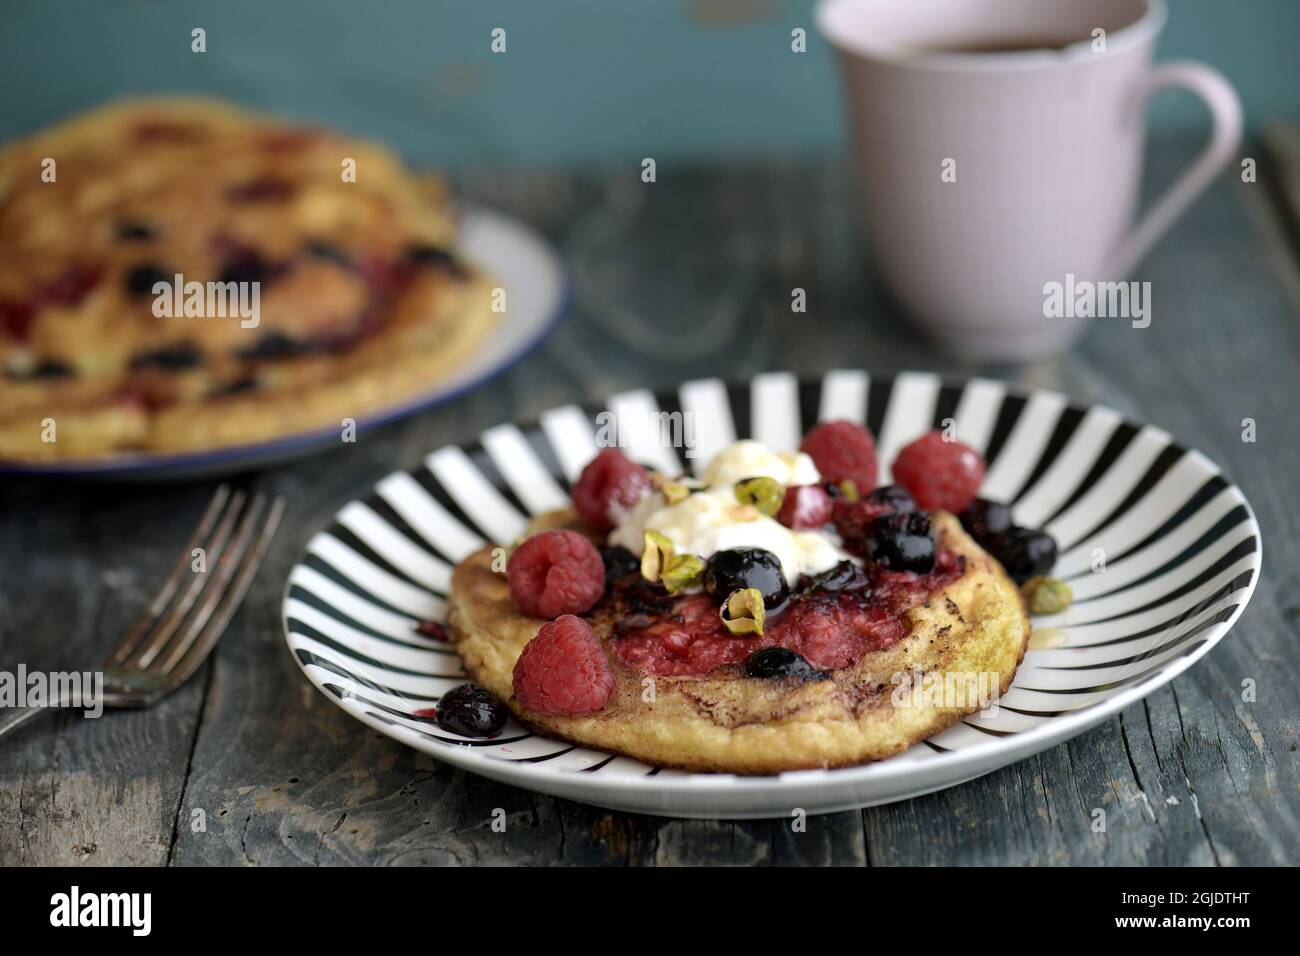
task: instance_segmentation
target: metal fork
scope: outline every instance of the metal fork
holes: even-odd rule
[[[282,495],[271,499],[259,492],[250,501],[245,493],[222,484],[217,491],[171,573],[144,614],[100,667],[103,672],[102,705],[110,708],[145,708],[157,703],[188,680],[211,652],[242,600],[278,526],[286,502]],[[72,700],[70,690],[61,687],[59,697],[40,706],[11,708],[0,712],[0,737],[44,711],[75,704],[89,708],[94,702]],[[202,548],[204,561],[199,571],[194,568],[197,548]]]

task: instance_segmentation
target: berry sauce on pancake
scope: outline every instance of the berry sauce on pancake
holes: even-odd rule
[[[927,573],[894,572],[877,567],[859,568],[846,562],[833,572],[810,579],[806,577],[783,606],[770,612],[762,635],[733,635],[724,628],[716,605],[705,593],[671,596],[631,574],[611,582],[605,595],[587,615],[598,635],[609,637],[613,654],[624,667],[657,676],[702,676],[727,665],[738,664],[759,648],[778,646],[793,650],[820,671],[847,667],[869,652],[888,648],[908,635],[905,614],[962,577],[965,559],[945,547],[938,549],[933,570]]]

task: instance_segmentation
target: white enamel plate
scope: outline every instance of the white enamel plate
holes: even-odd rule
[[[310,680],[346,711],[385,734],[460,767],[517,786],[619,810],[701,818],[787,817],[795,806],[816,814],[895,801],[954,785],[1010,764],[1080,734],[1174,678],[1223,638],[1250,598],[1261,565],[1260,530],[1245,498],[1204,455],[1181,447],[1159,428],[1130,423],[1109,408],[1074,405],[1058,393],[1020,391],[989,380],[954,381],[916,372],[884,377],[839,370],[818,381],[771,372],[739,386],[700,380],[658,397],[642,390],[613,396],[602,407],[622,416],[677,410],[694,413],[696,453],[683,461],[673,448],[629,447],[629,455],[667,471],[704,467],[714,452],[739,437],[756,437],[777,450],[794,450],[803,432],[819,419],[846,418],[866,423],[876,436],[883,465],[907,442],[952,417],[961,440],[983,451],[989,465],[981,495],[1012,503],[1016,523],[1049,529],[1061,547],[1054,574],[1070,582],[1076,601],[1062,615],[1034,620],[1037,637],[995,716],[975,715],[892,759],[856,767],[753,777],[672,771],[533,735],[512,721],[495,741],[462,739],[415,715],[466,678],[455,652],[414,632],[418,619],[443,618],[452,565],[487,541],[511,543],[532,515],[565,504],[568,486],[595,452],[595,409],[567,406],[547,411],[536,425],[497,425],[472,444],[435,450],[415,473],[396,472],[338,513],[332,525],[311,540],[288,582],[283,615],[289,648]]]

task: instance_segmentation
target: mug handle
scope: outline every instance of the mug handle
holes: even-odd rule
[[[1109,278],[1118,278],[1128,273],[1224,167],[1240,144],[1243,124],[1242,108],[1234,88],[1221,73],[1203,64],[1186,61],[1174,61],[1157,66],[1147,73],[1136,91],[1135,108],[1144,109],[1150,97],[1159,90],[1172,87],[1187,89],[1195,93],[1205,102],[1211,113],[1212,128],[1210,140],[1192,164],[1148,211],[1112,253],[1103,274]]]

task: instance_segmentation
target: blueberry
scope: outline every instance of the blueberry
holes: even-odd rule
[[[156,265],[142,265],[134,268],[126,274],[126,284],[128,291],[135,296],[144,296],[153,295],[153,288],[158,282],[171,286],[174,274]]]
[[[805,578],[803,582],[805,591],[821,590],[826,591],[840,591],[866,584],[865,577],[854,563],[846,560],[839,563],[827,571]]]
[[[1051,535],[1043,531],[1013,526],[1007,533],[990,545],[990,551],[1017,583],[1023,583],[1033,577],[1046,574],[1052,569],[1057,557],[1057,543]]]
[[[218,281],[225,283],[229,282],[242,283],[267,283],[283,274],[286,270],[285,266],[270,263],[256,251],[246,249],[241,251],[228,260],[218,277]]]
[[[299,339],[274,331],[264,332],[254,345],[238,351],[240,358],[255,360],[271,360],[292,358],[323,350],[320,346],[304,339]]]
[[[28,370],[18,371],[11,369],[6,370],[5,377],[14,381],[30,381],[66,378],[75,376],[75,370],[68,363],[55,359],[44,359]]]
[[[308,242],[305,248],[308,255],[319,260],[332,263],[345,268],[351,268],[354,264],[346,252],[332,243],[322,240]]]
[[[136,355],[131,359],[130,366],[135,370],[154,368],[169,371],[180,371],[194,368],[203,363],[203,355],[193,346],[186,343],[179,343]]]
[[[935,557],[935,543],[931,533],[931,523],[929,514],[924,512],[887,514],[876,521],[867,542],[868,556],[879,565],[893,571],[909,571],[926,574],[933,569]]]
[[[33,371],[33,377],[37,379],[66,378],[75,376],[75,372],[72,366],[65,362],[55,359],[45,359],[40,362]]]
[[[892,484],[875,489],[866,495],[863,500],[896,513],[910,513],[917,510],[916,501],[907,489],[897,484]]]
[[[979,543],[986,545],[1005,534],[1011,527],[1011,515],[1009,507],[1000,503],[976,497],[959,516],[960,522],[968,533]]]
[[[638,558],[627,549],[621,546],[614,545],[598,548],[604,564],[606,586],[607,590],[616,582],[639,572],[640,563]]]
[[[444,623],[431,619],[420,619],[414,629],[421,636],[444,642],[449,642],[453,640],[450,630]]]
[[[625,586],[620,595],[622,609],[626,612],[625,621],[635,618],[643,620],[637,627],[647,627],[653,620],[669,611],[673,600],[664,589],[647,581],[638,575]]]
[[[408,257],[411,262],[427,265],[451,265],[455,263],[455,258],[448,250],[432,245],[424,244],[410,247],[407,252]]]
[[[146,241],[154,238],[155,232],[151,227],[143,223],[131,221],[125,221],[118,224],[116,228],[116,235],[119,240],[128,241]]]
[[[256,391],[261,387],[258,377],[250,375],[232,380],[216,387],[209,392],[208,396],[212,398],[228,397]]]
[[[438,702],[436,719],[438,726],[447,731],[469,737],[492,738],[500,734],[509,715],[502,702],[488,691],[471,684],[463,684],[449,691]]]
[[[465,270],[457,258],[449,251],[433,245],[424,244],[410,247],[407,251],[407,258],[410,263],[419,266],[431,266],[445,269],[454,275],[461,276],[465,275]]]
[[[769,613],[784,604],[788,597],[788,586],[779,560],[772,552],[756,548],[740,548],[716,552],[707,562],[704,578],[705,591],[718,603],[725,601],[734,591],[749,588],[758,588]]]
[[[795,677],[805,680],[825,680],[826,674],[815,669],[800,655],[786,647],[774,646],[757,650],[748,656],[745,663],[746,674],[751,677],[765,679],[788,677]]]

